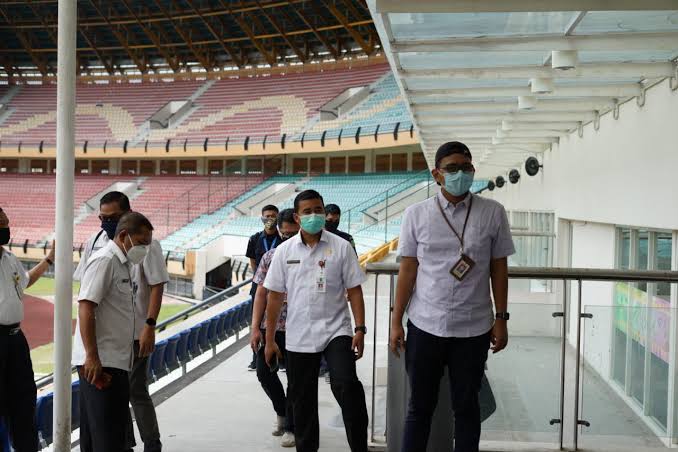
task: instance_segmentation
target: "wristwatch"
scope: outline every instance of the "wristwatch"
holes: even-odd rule
[[[508,321],[510,317],[510,314],[507,312],[497,312],[496,315],[496,319],[500,319],[503,320]]]
[[[147,318],[145,322],[147,326],[155,327],[157,322],[156,321],[155,319],[151,318]]]
[[[356,326],[354,332],[356,333],[361,332],[365,335],[367,334],[367,330],[366,326]]]

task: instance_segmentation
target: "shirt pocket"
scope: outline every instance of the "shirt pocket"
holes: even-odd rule
[[[133,288],[131,280],[127,278],[122,279],[118,279],[115,284],[118,292],[120,294],[123,296],[128,296],[131,298],[133,294]]]
[[[491,231],[488,225],[469,225],[466,231],[464,243],[464,249],[467,255],[473,259],[476,263],[486,261],[488,260],[491,254],[492,242],[492,238]]]

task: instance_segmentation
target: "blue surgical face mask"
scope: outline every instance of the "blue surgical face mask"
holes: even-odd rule
[[[101,225],[101,229],[103,229],[110,240],[113,240],[115,236],[115,232],[117,228],[118,223],[117,219],[116,221],[108,220],[102,220]]]
[[[466,194],[470,189],[474,180],[474,172],[458,171],[454,173],[444,173],[445,183],[444,187],[447,192],[455,196],[460,196]]]
[[[318,233],[322,230],[325,225],[325,214],[310,214],[300,216],[300,223],[303,230],[309,234],[314,235]]]

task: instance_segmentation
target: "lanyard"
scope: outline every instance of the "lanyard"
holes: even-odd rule
[[[443,209],[437,196],[436,197],[436,202],[443,218],[449,227],[459,240],[461,245],[461,252],[464,253],[464,237],[466,228],[473,203],[473,199],[472,194],[470,200],[461,236],[460,236],[456,230],[452,225],[448,219]]]
[[[275,248],[277,243],[278,237],[275,237],[272,243],[269,245],[267,241],[266,235],[264,235],[263,238],[263,245],[266,252],[268,252],[271,248]]]

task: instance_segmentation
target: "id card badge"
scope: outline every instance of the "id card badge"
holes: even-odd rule
[[[325,264],[325,260],[318,262],[318,269],[316,273],[315,284],[315,289],[316,293],[326,293],[326,285]]]
[[[459,281],[463,281],[468,274],[475,265],[475,262],[469,257],[465,254],[462,253],[460,258],[450,271],[452,276]]]

